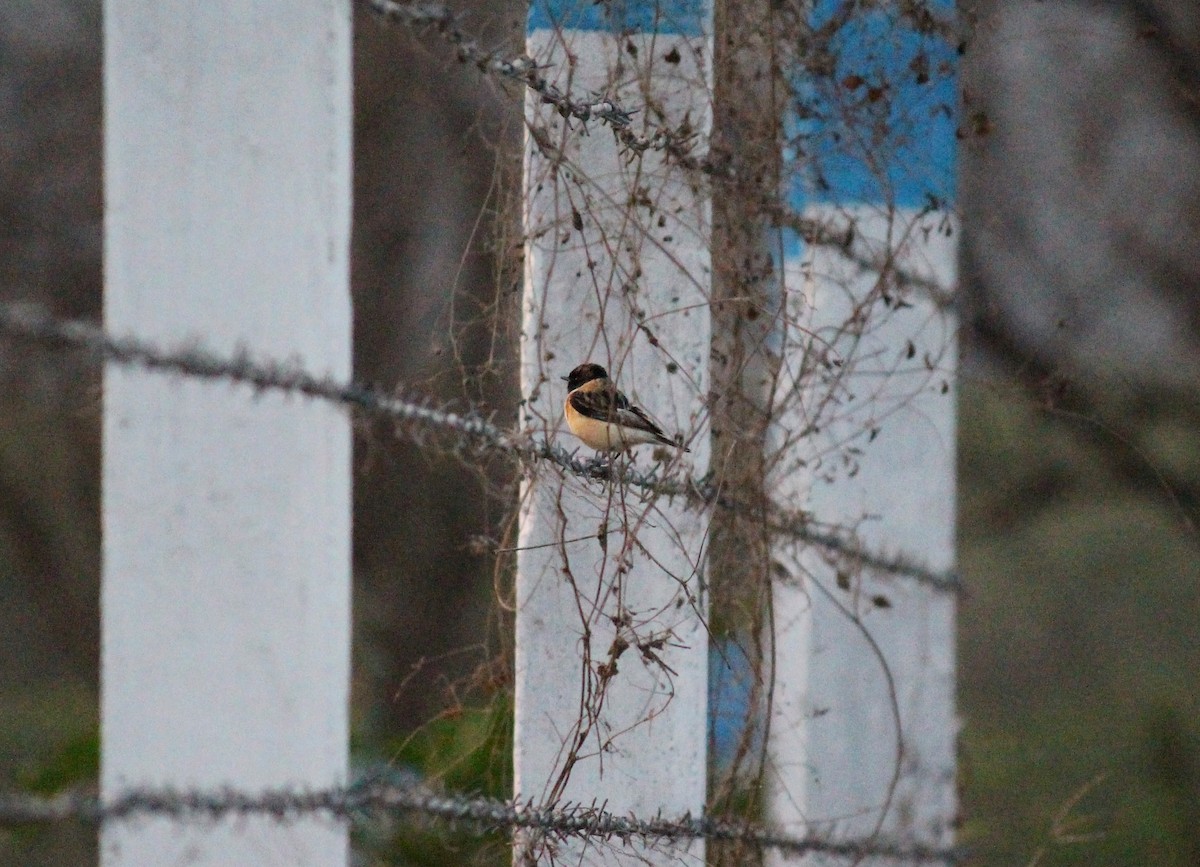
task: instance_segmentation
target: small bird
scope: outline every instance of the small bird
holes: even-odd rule
[[[619,452],[638,444],[657,443],[691,451],[681,444],[668,438],[643,410],[631,403],[609,378],[606,369],[595,363],[583,363],[574,368],[566,378],[568,392],[565,403],[565,417],[571,432],[587,445],[598,451]]]

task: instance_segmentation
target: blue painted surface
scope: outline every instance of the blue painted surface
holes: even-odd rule
[[[711,8],[708,0],[598,0],[532,0],[527,21],[527,32],[543,29],[556,29],[624,33],[656,31],[661,34],[699,36],[711,30]]]
[[[832,71],[817,75],[801,69],[795,91],[800,95],[790,127],[789,157],[799,161],[788,196],[795,210],[810,204],[848,205],[862,203],[910,209],[951,206],[956,197],[957,46],[936,34],[921,34],[892,8],[860,10],[829,39]],[[622,33],[644,31],[699,36],[711,29],[711,4],[705,0],[531,0],[528,31],[554,28]],[[810,17],[815,29],[828,22],[849,0],[818,0]],[[926,0],[931,13],[948,20],[954,13],[953,0]]]
[[[953,204],[956,192],[958,46],[935,34],[922,35],[890,8],[856,13],[829,41],[833,72],[816,76],[806,71],[798,89],[801,96],[794,120],[791,155],[801,161],[789,196],[797,211],[809,203],[847,205],[864,203],[903,208],[946,207]],[[818,29],[844,4],[839,0],[819,0],[811,20]],[[953,13],[953,2],[933,0],[927,4],[932,12],[948,20]]]
[[[761,713],[749,713],[755,671],[744,649],[745,637],[741,641],[734,639],[722,640],[717,646],[710,646],[708,658],[708,740],[710,760],[718,771],[726,770],[732,762],[747,728],[753,727],[750,756],[756,755],[763,737]]]

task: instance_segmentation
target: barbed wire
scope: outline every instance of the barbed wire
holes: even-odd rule
[[[898,288],[913,288],[921,291],[939,310],[953,309],[955,296],[952,288],[899,264],[894,256],[886,254],[880,255],[862,248],[862,240],[853,221],[839,222],[820,220],[800,214],[786,204],[778,195],[759,190],[754,192],[758,199],[758,205],[776,229],[788,229],[807,244],[831,249],[864,272],[876,273],[882,279],[891,279]],[[545,156],[556,162],[569,162],[566,153],[552,143],[541,127],[533,126],[531,130],[535,143]],[[926,210],[917,215],[916,221],[932,212]]]
[[[918,289],[939,309],[952,309],[955,302],[953,289],[932,278],[900,265],[892,255],[875,253],[865,248],[853,222],[837,223],[817,220],[797,213],[776,197],[765,197],[760,205],[777,228],[790,230],[807,244],[831,249],[864,272],[878,274],[881,278],[893,280],[897,287]]]
[[[106,799],[77,789],[50,796],[13,792],[0,794],[0,827],[53,824],[72,821],[101,824],[147,816],[214,821],[231,817],[263,816],[282,822],[318,814],[358,824],[375,815],[409,815],[469,826],[486,832],[523,829],[560,837],[596,840],[682,841],[699,839],[740,842],[794,856],[815,853],[853,857],[883,857],[915,862],[951,864],[964,859],[964,850],[882,840],[832,840],[810,835],[797,837],[757,824],[710,817],[646,818],[609,813],[603,804],[570,803],[547,805],[437,792],[421,784],[399,785],[375,781],[317,790],[274,789],[252,795],[229,788],[212,791],[161,789],[137,789]]]
[[[546,68],[525,54],[506,56],[481,48],[480,40],[459,27],[459,17],[447,6],[437,3],[408,3],[395,0],[363,0],[369,9],[386,20],[397,21],[417,30],[433,30],[454,47],[459,61],[473,65],[482,72],[520,83],[538,95],[543,103],[553,106],[561,117],[586,123],[595,120],[608,126],[622,145],[635,153],[642,153],[648,150],[662,151],[685,167],[711,174],[719,170],[715,165],[692,155],[696,135],[685,127],[675,130],[646,121],[651,135],[637,133],[633,127],[633,116],[638,110],[625,110],[612,98],[598,94],[592,99],[576,97],[549,81],[541,72]]]
[[[583,459],[559,445],[516,432],[508,432],[475,413],[449,411],[418,400],[407,399],[353,382],[345,382],[307,372],[298,361],[281,362],[253,358],[247,349],[238,350],[224,357],[197,346],[166,351],[141,338],[112,336],[90,322],[58,319],[40,305],[25,303],[0,303],[0,334],[56,348],[73,348],[110,362],[205,379],[218,379],[247,385],[257,390],[298,394],[352,408],[405,425],[448,432],[476,449],[504,453],[526,462],[547,461],[580,478],[616,482],[671,497],[682,496],[696,504],[743,512],[759,512],[722,493],[709,479],[675,479],[659,477],[659,467],[644,471],[626,463],[600,458]],[[931,570],[901,556],[888,556],[862,545],[854,536],[814,528],[806,514],[773,507],[767,514],[768,528],[801,542],[815,545],[874,570],[908,578],[943,592],[959,592],[962,583],[956,573]]]
[[[417,31],[435,31],[455,49],[459,61],[473,65],[483,73],[518,82],[538,95],[544,103],[553,106],[560,116],[586,123],[595,119],[611,128],[619,143],[633,152],[662,151],[683,168],[728,182],[740,182],[732,159],[694,155],[698,134],[687,124],[676,130],[647,121],[651,134],[638,134],[633,128],[633,116],[641,110],[623,108],[611,97],[579,98],[553,84],[541,73],[546,68],[524,53],[506,56],[482,48],[478,38],[461,29],[458,15],[441,3],[408,3],[397,0],[362,0],[370,10],[383,19],[399,22]],[[952,296],[945,287],[887,258],[860,250],[853,224],[830,225],[799,214],[776,194],[760,190],[758,183],[749,186],[761,200],[761,208],[777,227],[792,230],[807,243],[835,249],[862,269],[894,278],[898,284],[920,289],[941,306],[949,306]],[[906,0],[898,10],[921,32],[935,32],[947,40],[956,34],[952,25],[933,16],[922,3]]]
[[[320,814],[355,823],[375,814],[410,815],[476,827],[485,831],[525,829],[565,838],[656,841],[708,840],[738,842],[795,856],[813,853],[859,858],[876,857],[916,862],[950,864],[963,860],[964,850],[880,840],[831,840],[809,835],[797,837],[769,827],[711,817],[643,818],[613,814],[599,804],[539,805],[440,793],[424,787],[372,783],[312,791],[271,790],[253,795],[227,788],[216,792],[136,789],[107,800],[80,790],[46,796],[0,792],[0,827],[79,821],[98,824],[146,816],[207,820],[256,815],[284,821]],[[298,363],[256,359],[245,349],[223,357],[199,347],[164,350],[140,338],[111,336],[90,322],[58,319],[35,305],[0,305],[0,333],[53,347],[79,349],[108,361],[197,378],[241,383],[258,390],[301,395],[350,407],[398,422],[448,431],[480,449],[506,452],[522,460],[545,460],[581,478],[615,481],[723,509],[747,509],[705,479],[673,480],[599,459],[583,460],[559,445],[506,431],[478,414],[453,412],[355,383],[312,374]],[[418,28],[433,28],[455,48],[459,60],[493,75],[522,83],[566,119],[602,122],[630,152],[661,151],[684,167],[721,178],[734,179],[730,166],[694,155],[697,134],[685,128],[676,130],[646,122],[649,135],[633,129],[634,109],[626,109],[609,97],[577,98],[548,81],[535,61],[524,54],[505,58],[481,48],[479,42],[459,27],[457,16],[443,4],[366,0],[368,6],[381,16]],[[813,529],[805,515],[772,509],[768,524],[772,530],[850,558],[875,570],[905,576],[942,591],[957,592],[962,586],[956,574],[935,572],[903,558],[868,551],[852,537]],[[856,250],[852,227],[830,227],[802,218],[774,198],[763,204],[780,225],[793,229],[808,242],[837,248],[860,266],[943,295],[945,288]]]

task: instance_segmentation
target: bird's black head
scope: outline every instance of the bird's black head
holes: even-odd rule
[[[607,378],[608,374],[604,367],[590,362],[578,365],[564,378],[567,382],[568,391],[572,391],[590,381],[602,378]]]

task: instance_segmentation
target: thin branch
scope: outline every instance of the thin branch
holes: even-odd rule
[[[1137,489],[1151,493],[1177,514],[1184,529],[1193,536],[1200,533],[1200,486],[1185,475],[1162,469],[1139,445],[1138,431],[1128,420],[1134,416],[1126,405],[1104,413],[1105,403],[1118,393],[1112,385],[1059,367],[1055,361],[1030,341],[1023,340],[1004,315],[977,303],[978,310],[970,322],[971,336],[979,346],[1007,368],[1032,397],[1040,399],[1041,409],[1046,414],[1073,422],[1069,429],[1075,433],[1078,441],[1090,447],[1114,473]],[[1185,398],[1164,388],[1158,397],[1160,403],[1181,407],[1189,406]],[[1154,399],[1154,392],[1143,387],[1139,396],[1143,399]]]
[[[938,309],[950,309],[955,305],[953,289],[899,264],[895,257],[887,254],[880,255],[864,248],[852,222],[834,224],[817,220],[797,213],[776,197],[763,198],[761,206],[777,228],[789,229],[808,244],[832,249],[864,272],[870,272],[893,280],[898,287],[917,289],[930,299]]]

